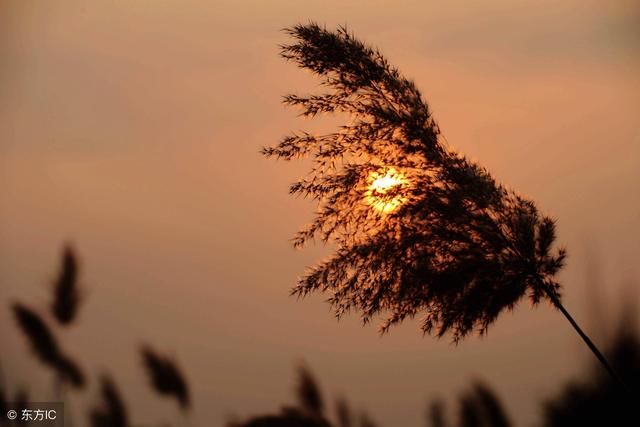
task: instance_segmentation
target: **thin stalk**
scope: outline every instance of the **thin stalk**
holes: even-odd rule
[[[551,300],[555,306],[567,319],[576,331],[606,370],[615,382],[626,392],[630,394],[630,391],[626,385],[622,380],[615,372],[605,357],[577,323],[555,295],[547,289],[545,289],[546,294]]]

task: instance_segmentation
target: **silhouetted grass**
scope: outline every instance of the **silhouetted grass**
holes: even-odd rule
[[[79,268],[79,263],[72,247],[68,244],[63,250],[60,271],[54,285],[53,292],[54,296],[51,311],[60,324],[65,325],[71,324],[77,315],[79,305],[81,298],[78,282]]]
[[[85,377],[82,371],[79,366],[74,360],[67,356],[63,354],[61,354],[57,363],[57,369],[60,375],[63,380],[72,384],[77,388],[82,388],[85,384]]]
[[[597,366],[592,366],[586,380],[579,382],[573,381],[566,385],[561,393],[553,399],[549,399],[544,405],[545,427],[580,426],[635,426],[640,425],[640,335],[637,324],[636,312],[621,321],[615,336],[608,346],[607,355],[612,364],[630,390],[631,394],[624,393],[608,376],[604,376]]]
[[[92,410],[90,414],[90,423],[91,427],[128,427],[129,425],[127,409],[125,404],[121,397],[119,392],[113,381],[107,376],[101,377],[101,401],[100,406]]]
[[[616,369],[635,393],[632,397],[625,394],[600,370],[592,368],[586,381],[570,383],[558,396],[544,402],[544,427],[575,426],[615,426],[638,425],[637,391],[640,387],[640,338],[635,317],[627,315],[620,325],[607,353]],[[345,398],[336,399],[335,421],[326,414],[325,399],[318,383],[308,368],[300,366],[298,372],[295,388],[297,404],[293,406],[284,406],[276,413],[252,417],[243,422],[230,423],[229,427],[376,427],[367,413],[354,414]],[[36,358],[44,365],[53,370],[61,381],[80,389],[87,382],[77,363],[62,351],[52,331],[38,312],[20,303],[14,303],[12,309],[17,325],[26,337]],[[470,390],[459,396],[455,423],[448,419],[441,401],[431,401],[428,424],[432,427],[509,427],[513,425],[498,396],[486,384],[475,382]],[[144,366],[156,393],[176,399],[183,411],[190,407],[190,395],[186,380],[175,361],[154,351],[149,345],[141,349]],[[112,380],[104,375],[101,379],[101,403],[88,413],[91,427],[127,427],[131,425],[126,405]],[[11,400],[25,406],[30,396],[20,390],[11,397],[4,381],[0,381],[0,410],[5,411],[4,402]]]
[[[16,302],[13,306],[14,316],[23,334],[27,337],[35,356],[39,359],[41,363],[50,368],[55,372],[60,380],[70,384],[77,388],[83,387],[85,383],[85,377],[77,363],[61,351],[53,334],[39,315],[34,311]]]
[[[430,427],[447,427],[450,425],[447,423],[446,416],[444,410],[444,404],[441,400],[437,399],[430,402],[427,414]]]
[[[177,400],[182,410],[187,410],[190,405],[190,399],[189,392],[186,380],[175,362],[166,356],[162,356],[157,353],[149,346],[144,346],[141,351],[144,366],[151,382],[152,387],[158,394],[173,397]]]
[[[9,392],[3,379],[0,385],[0,426],[10,425],[5,415],[10,408],[8,404],[10,402],[14,403],[13,407],[21,408],[26,406],[29,401],[29,394],[22,388],[18,388],[16,392],[12,395]],[[18,418],[13,425],[26,425],[26,422]]]
[[[367,413],[362,412],[356,424],[346,399],[342,398],[337,400],[336,411],[336,423],[331,423],[324,412],[324,398],[316,380],[306,366],[299,366],[297,376],[295,392],[298,403],[297,407],[286,406],[282,408],[279,414],[256,416],[242,422],[231,422],[226,427],[345,427],[376,427]]]
[[[57,363],[60,352],[56,340],[51,332],[39,315],[30,309],[18,303],[13,305],[13,310],[16,321],[24,334],[29,340],[33,352],[42,363],[49,366],[54,367]]]
[[[473,386],[472,391],[464,394],[460,399],[460,427],[508,427],[510,424],[504,411],[503,406],[496,394],[485,385],[477,382]]]
[[[373,421],[369,416],[368,414],[363,412],[360,416],[359,423],[359,427],[376,427],[376,425]]]
[[[345,398],[342,397],[337,400],[336,407],[337,427],[352,427],[353,420],[351,410],[347,401]]]
[[[324,403],[322,395],[318,386],[315,380],[308,369],[303,366],[299,368],[298,375],[298,382],[296,390],[300,408],[310,416],[321,417],[324,410]]]
[[[240,424],[234,423],[228,425],[227,427],[331,427],[329,423],[324,420],[309,416],[296,409],[283,409],[282,414],[274,415],[258,416]]]
[[[456,425],[459,427],[511,427],[512,425],[508,417],[498,396],[486,385],[480,382],[476,382],[472,385],[471,390],[464,393],[459,397],[458,404],[458,409],[457,424],[450,422],[445,413],[445,406],[443,402],[439,400],[432,401],[429,408],[428,417],[428,425],[431,427],[447,427]]]
[[[26,337],[33,353],[41,364],[52,370],[56,376],[55,386],[67,383],[78,389],[83,387],[87,381],[85,375],[76,361],[63,352],[52,330],[42,316],[36,311],[20,303],[11,305],[14,317],[19,328]],[[65,245],[62,252],[60,269],[52,290],[52,303],[50,307],[51,314],[60,325],[67,326],[76,321],[81,297],[78,284],[79,268],[78,257],[70,245]],[[148,345],[141,349],[145,368],[151,380],[152,387],[157,393],[174,397],[179,402],[181,410],[187,410],[191,404],[186,380],[174,362],[168,358],[158,355]],[[104,376],[101,379],[101,404],[88,413],[89,424],[93,427],[126,427],[130,425],[127,408],[111,378]],[[24,406],[27,400],[26,394],[15,395],[14,401]],[[0,385],[0,401],[5,402],[9,397],[5,388]]]

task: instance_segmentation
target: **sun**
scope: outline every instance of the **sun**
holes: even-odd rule
[[[378,171],[374,171],[370,173],[367,180],[368,184],[365,194],[365,199],[367,203],[380,213],[385,214],[391,213],[397,210],[408,199],[399,191],[408,185],[408,180],[392,166]]]

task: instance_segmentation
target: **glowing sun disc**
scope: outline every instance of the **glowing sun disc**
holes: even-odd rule
[[[387,214],[397,210],[402,204],[406,202],[406,198],[398,190],[408,184],[408,180],[394,168],[390,167],[380,171],[375,171],[370,173],[367,180],[369,184],[365,193],[365,199],[367,203],[380,213]]]

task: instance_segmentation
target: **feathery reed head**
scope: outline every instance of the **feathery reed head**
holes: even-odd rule
[[[337,427],[353,427],[353,420],[351,410],[347,401],[345,398],[339,398],[336,403],[336,409]]]
[[[185,378],[174,361],[167,357],[159,355],[150,346],[144,346],[141,351],[144,365],[151,381],[151,385],[156,392],[161,395],[172,396],[177,400],[182,410],[187,410],[190,405],[190,399],[188,386]]]
[[[444,402],[440,400],[434,400],[430,402],[429,407],[427,413],[427,417],[429,421],[429,427],[447,427],[448,425],[445,414],[444,409]]]
[[[70,245],[66,245],[63,250],[60,269],[53,288],[54,293],[54,297],[51,309],[54,316],[60,324],[65,325],[72,323],[77,314],[79,304],[81,297],[78,281],[79,271],[79,263],[76,255],[73,249]]]
[[[451,423],[449,418],[445,415],[445,404],[440,400],[433,400],[430,404],[428,413],[429,425],[435,427],[444,427],[456,425],[463,427],[508,427],[512,426],[500,400],[496,394],[487,386],[479,382],[475,382],[470,390],[464,393],[459,398],[458,405],[458,423]]]
[[[13,307],[14,316],[20,328],[28,339],[33,352],[42,363],[48,365],[56,365],[59,355],[59,351],[57,343],[52,333],[39,315],[35,312],[19,303],[15,303]]]
[[[129,425],[127,409],[114,382],[106,375],[101,378],[101,405],[90,412],[90,425],[93,427],[128,427]]]
[[[302,296],[317,291],[331,293],[329,299],[337,317],[354,308],[360,312],[365,323],[382,312],[388,316],[381,330],[422,313],[424,332],[441,336],[451,330],[455,341],[474,331],[484,332],[503,310],[512,307],[527,293],[535,304],[548,295],[559,296],[559,286],[554,277],[563,265],[565,251],[553,249],[555,226],[553,220],[539,213],[534,203],[498,184],[487,170],[448,148],[440,136],[440,129],[413,82],[405,78],[376,50],[363,44],[344,28],[332,32],[313,23],[286,29],[294,42],[281,47],[281,56],[320,77],[327,93],[307,96],[287,95],[283,103],[301,108],[302,115],[310,117],[323,113],[347,113],[351,119],[335,132],[323,135],[305,133],[288,136],[275,146],[263,148],[262,154],[288,160],[305,157],[314,159],[307,177],[291,185],[290,192],[317,200],[319,207],[313,222],[295,235],[294,246],[301,246],[313,239],[334,243],[338,249],[330,258],[308,269],[291,293]]]
[[[84,386],[85,382],[85,377],[81,370],[74,360],[69,357],[62,352],[54,336],[42,318],[34,311],[16,302],[13,306],[14,316],[20,328],[30,342],[32,350],[41,363],[53,369],[62,381],[67,382],[75,387],[80,388]]]
[[[362,413],[360,416],[359,427],[376,427],[376,423],[371,419],[367,413]]]
[[[61,353],[59,356],[55,367],[58,373],[62,379],[77,388],[82,388],[85,384],[86,380],[83,372],[75,361],[68,356]]]
[[[229,422],[226,427],[329,427],[333,426],[340,427],[376,427],[369,417],[364,411],[357,418],[352,415],[346,399],[342,398],[336,401],[336,422],[332,423],[324,415],[324,406],[322,394],[315,379],[305,365],[299,365],[298,370],[298,375],[295,393],[299,403],[296,407],[284,406],[279,414],[253,417],[243,422]]]
[[[298,400],[299,406],[303,412],[309,415],[317,417],[322,417],[324,406],[323,396],[315,379],[309,370],[305,366],[300,366],[298,370],[298,381],[296,387],[296,393]]]
[[[512,425],[503,407],[502,403],[494,391],[484,384],[477,381],[473,386],[473,394],[468,394],[467,397],[475,411],[478,413],[477,417],[483,420],[482,425],[485,425],[495,427],[508,427]]]

